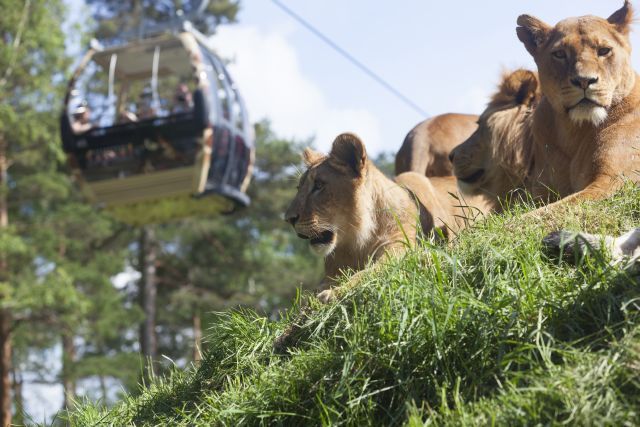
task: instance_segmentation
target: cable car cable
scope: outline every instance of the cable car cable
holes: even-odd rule
[[[277,6],[287,14],[319,38],[346,59],[400,100],[410,108],[419,114],[424,118],[430,116],[421,107],[368,67],[312,25],[299,15],[278,0],[270,0]]]

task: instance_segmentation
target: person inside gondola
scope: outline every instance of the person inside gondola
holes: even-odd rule
[[[174,96],[173,105],[171,109],[172,114],[187,112],[193,108],[193,104],[192,95],[188,87],[185,83],[179,83],[176,88]]]
[[[83,99],[73,112],[72,117],[72,121],[71,125],[72,129],[75,134],[80,134],[86,132],[91,129],[93,125],[90,118],[90,110],[87,102]]]
[[[118,123],[125,123],[138,122],[138,117],[132,110],[136,108],[134,108],[133,104],[128,108],[122,108],[119,113],[118,116]]]
[[[153,103],[153,97],[151,87],[146,86],[141,93],[139,101],[137,107],[137,119],[141,120],[149,119],[157,116],[157,111]]]
[[[118,123],[129,123],[152,118],[156,116],[157,112],[153,105],[153,100],[152,91],[149,86],[145,86],[142,91],[136,104],[127,109],[128,108],[122,109],[119,113]]]

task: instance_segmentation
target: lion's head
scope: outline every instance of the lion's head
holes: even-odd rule
[[[521,183],[527,171],[527,146],[526,141],[528,129],[528,121],[535,106],[541,97],[536,74],[528,70],[520,69],[504,75],[497,92],[493,96],[485,111],[481,115],[478,121],[479,127],[467,140],[453,150],[450,156],[461,193],[468,195],[485,194],[495,199],[502,198]]]
[[[338,244],[358,244],[367,240],[373,231],[372,226],[371,196],[367,197],[365,183],[370,166],[365,148],[361,140],[353,134],[346,133],[338,136],[333,143],[331,153],[327,156],[308,149],[304,153],[304,160],[308,168],[299,179],[298,191],[285,214],[285,218],[294,228],[299,237],[308,239],[312,249],[317,253],[326,256],[332,253]]]
[[[542,91],[558,114],[568,115],[569,119],[576,124],[587,123],[598,126],[606,120],[611,107],[617,104],[629,94],[635,84],[635,73],[631,67],[629,34],[632,17],[632,9],[629,1],[625,1],[624,6],[606,19],[593,16],[587,16],[565,19],[553,27],[532,16],[523,15],[518,18],[517,34],[537,64]]]

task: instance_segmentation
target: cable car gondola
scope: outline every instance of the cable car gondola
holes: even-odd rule
[[[206,38],[186,21],[182,30],[134,41],[120,46],[102,48],[94,44],[83,58],[68,85],[61,121],[61,133],[64,150],[71,166],[90,198],[108,210],[119,220],[134,225],[157,223],[194,214],[227,212],[250,203],[245,191],[250,180],[254,154],[254,136],[243,100],[221,60],[208,45]]]

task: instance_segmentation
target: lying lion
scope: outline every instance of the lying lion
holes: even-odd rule
[[[461,192],[467,196],[479,196],[486,200],[485,206],[491,211],[498,212],[502,210],[504,201],[517,191],[528,189],[531,185],[531,172],[534,167],[532,130],[533,120],[533,112],[541,97],[537,75],[532,71],[520,69],[503,75],[497,92],[493,95],[487,107],[478,119],[479,127],[468,139],[451,152],[454,172]]]
[[[631,66],[629,34],[632,15],[631,4],[627,1],[622,8],[606,19],[590,16],[566,19],[552,27],[533,17],[525,15],[518,18],[518,36],[537,63],[542,97],[530,116],[517,125],[492,119],[491,111],[485,111],[475,138],[484,148],[469,141],[453,151],[454,172],[464,182],[474,186],[480,175],[468,174],[474,167],[463,163],[478,163],[470,158],[469,152],[497,159],[499,154],[492,144],[499,140],[519,154],[512,159],[514,169],[525,168],[523,185],[541,204],[561,199],[533,213],[539,214],[578,200],[603,198],[618,190],[625,178],[639,182],[640,149],[640,84]],[[523,178],[523,173],[518,173],[518,179]],[[519,140],[523,145],[516,149]],[[482,168],[475,166],[478,174]]]
[[[330,154],[326,156],[308,149],[304,153],[304,159],[308,168],[301,176],[297,193],[286,212],[285,218],[294,228],[299,237],[308,240],[313,251],[325,257],[325,274],[322,284],[322,288],[330,288],[318,295],[325,302],[335,297],[330,285],[335,284],[342,271],[352,270],[359,271],[366,267],[369,262],[378,260],[387,255],[400,253],[406,249],[407,245],[414,242],[419,233],[449,236],[464,227],[472,216],[470,209],[457,198],[457,185],[454,177],[427,178],[423,175],[413,172],[404,173],[392,180],[386,177],[368,158],[363,142],[354,134],[344,133],[335,138]]]
[[[449,153],[471,135],[477,127],[478,116],[470,115],[449,113],[430,118],[419,123],[406,136],[401,147],[396,156],[395,163],[395,174],[398,175],[402,173],[411,171],[423,174],[428,177],[439,176],[452,176],[452,165],[449,159]]]

